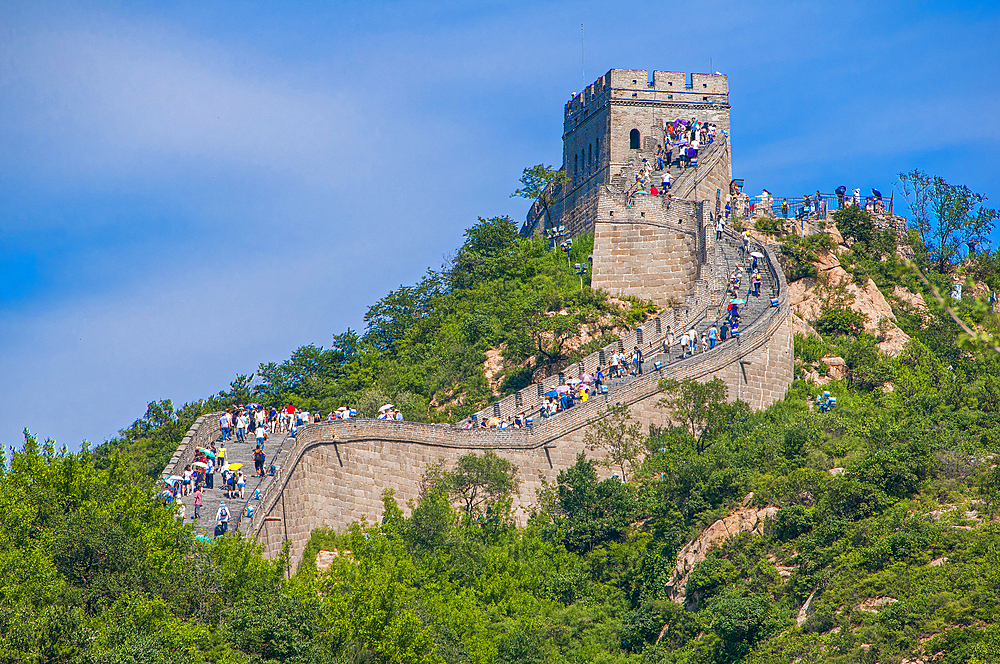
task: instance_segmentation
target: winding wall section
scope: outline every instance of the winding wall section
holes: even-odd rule
[[[670,363],[623,384],[605,396],[597,397],[528,428],[499,430],[464,429],[457,426],[371,420],[352,420],[311,424],[301,428],[294,444],[275,461],[279,471],[264,493],[252,519],[244,520],[241,530],[260,541],[269,557],[279,554],[286,540],[291,543],[292,561],[298,561],[313,528],[326,526],[341,529],[356,520],[378,521],[382,513],[382,490],[392,489],[402,508],[419,497],[421,478],[427,467],[439,459],[454,460],[467,453],[490,449],[518,466],[521,483],[520,501],[514,507],[522,524],[543,480],[554,482],[559,471],[573,464],[578,453],[589,452],[584,442],[585,427],[611,402],[629,405],[634,417],[645,424],[665,422],[665,413],[658,407],[660,378],[711,380],[718,376],[728,385],[730,397],[745,400],[756,410],[781,399],[792,378],[792,333],[784,278],[770,252],[764,248],[779,306],[767,308],[743,331],[740,340],[729,340],[712,351]],[[517,406],[512,395],[501,414],[528,409],[525,396]],[[654,354],[645,366],[667,358]]]

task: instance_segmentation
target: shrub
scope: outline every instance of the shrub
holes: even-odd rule
[[[775,537],[783,541],[789,541],[811,530],[813,526],[813,520],[812,511],[801,505],[792,505],[781,509],[777,512],[776,519]]]
[[[780,236],[785,235],[784,220],[771,217],[761,217],[755,222],[754,226],[757,231],[773,236]]]
[[[830,335],[859,335],[863,330],[867,315],[845,307],[829,307],[823,311],[820,317],[815,321],[814,326],[821,334]]]
[[[828,353],[828,346],[822,339],[814,336],[808,336],[797,333],[794,337],[794,349],[795,357],[806,363],[810,363],[817,362]]]

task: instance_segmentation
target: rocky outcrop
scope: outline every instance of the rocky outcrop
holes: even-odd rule
[[[837,255],[838,249],[847,249],[837,229],[831,226],[828,232],[836,245],[834,250],[821,249],[817,252],[818,260],[815,264],[819,273],[819,278],[807,277],[789,284],[789,295],[792,312],[804,321],[816,321],[832,298],[843,301],[848,308],[865,315],[864,330],[880,340],[878,345],[881,351],[893,357],[900,355],[904,344],[911,339],[896,324],[896,319],[888,302],[870,278],[863,284],[855,283],[853,276],[842,266]]]
[[[743,532],[761,534],[765,520],[774,518],[778,508],[771,506],[762,508],[742,507],[725,517],[716,521],[702,532],[698,537],[687,545],[679,552],[673,575],[665,588],[669,598],[678,603],[687,603],[686,590],[690,574],[696,564],[704,560],[712,545]]]
[[[815,598],[820,588],[814,589],[798,612],[796,618],[796,623],[798,627],[802,627],[808,619],[815,611],[813,604]]]
[[[793,333],[808,337],[814,337],[819,338],[820,336],[818,332],[808,323],[804,321],[801,317],[793,313],[791,316]]]
[[[917,311],[918,313],[925,314],[928,310],[927,304],[921,295],[913,293],[901,286],[897,285],[893,288],[892,295],[897,298],[906,305]]]

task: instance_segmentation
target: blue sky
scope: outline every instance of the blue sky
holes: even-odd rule
[[[790,2],[624,5],[606,2],[44,3],[0,2],[0,443],[18,445],[23,427],[76,448],[84,438],[98,444],[142,414],[148,401],[166,397],[180,403],[214,393],[261,362],[282,359],[303,343],[325,344],[348,326],[361,329],[368,304],[441,263],[478,216],[525,216],[526,202],[509,198],[523,167],[540,162],[559,165],[562,104],[582,86],[580,24],[584,23],[586,83],[615,67],[725,73],[730,77],[735,174],[751,188],[789,196],[844,185],[890,191],[895,174],[916,166],[987,195],[999,206],[1000,10],[998,3],[893,2]]]

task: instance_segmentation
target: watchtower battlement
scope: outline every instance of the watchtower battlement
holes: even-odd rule
[[[581,93],[574,93],[564,107],[564,133],[572,131],[579,122],[611,100],[650,102],[668,105],[691,104],[708,104],[729,106],[728,93],[728,76],[721,74],[709,74],[655,71],[651,74],[646,70],[631,70],[613,69],[586,87]]]

